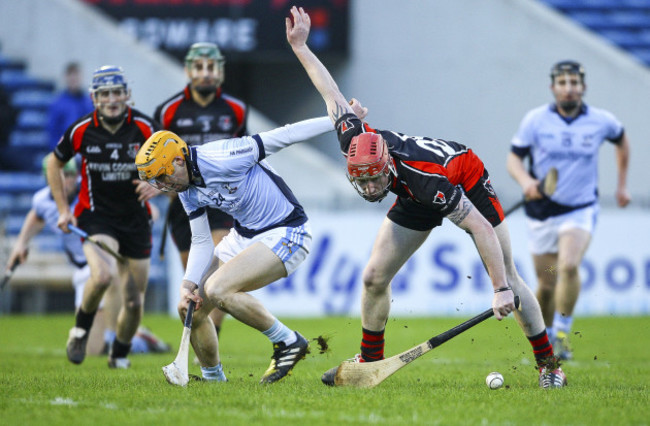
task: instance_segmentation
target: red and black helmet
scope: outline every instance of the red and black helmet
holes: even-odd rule
[[[379,134],[373,133],[363,133],[353,138],[348,151],[347,162],[348,178],[359,194],[365,199],[371,201],[379,201],[387,195],[391,184],[390,174],[396,175],[392,159],[388,151],[388,147],[384,139]],[[383,183],[381,190],[368,193],[366,187],[368,182],[377,180],[383,176],[389,176],[384,187]]]

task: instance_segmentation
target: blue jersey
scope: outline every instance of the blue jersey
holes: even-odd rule
[[[560,213],[573,207],[581,207],[597,202],[598,158],[599,148],[605,140],[617,143],[621,141],[624,130],[622,124],[610,112],[583,104],[578,115],[571,119],[562,117],[554,104],[539,107],[528,112],[522,121],[518,131],[512,139],[512,152],[522,158],[529,156],[531,164],[530,174],[541,180],[553,166],[558,170],[558,181],[557,188],[550,198],[552,204],[547,207]],[[529,202],[527,206],[527,214],[531,203],[534,211],[535,202]],[[545,216],[555,215],[552,211]]]
[[[72,233],[67,234],[60,230],[57,225],[59,214],[55,200],[53,198],[49,187],[45,187],[35,193],[32,199],[32,207],[37,217],[45,222],[45,226],[57,235],[62,237],[64,249],[70,260],[76,267],[82,267],[86,265],[86,259],[82,247],[81,239],[76,235]],[[76,198],[72,205],[76,204]]]
[[[303,209],[281,177],[276,174],[265,160],[266,151],[262,138],[258,135],[216,141],[200,146],[190,148],[190,160],[193,176],[197,184],[178,195],[190,219],[203,213],[205,207],[217,208],[231,215],[235,220],[235,229],[242,235],[249,238],[272,228],[283,226],[298,226],[305,223],[307,219]]]
[[[185,279],[198,284],[211,260],[213,246],[205,212],[205,208],[217,208],[231,215],[235,221],[234,228],[242,237],[250,238],[277,227],[297,227],[307,222],[306,214],[287,185],[264,159],[268,156],[294,143],[302,141],[334,129],[328,117],[307,120],[251,136],[214,141],[200,146],[190,147],[189,166],[192,172],[192,182],[187,190],[179,193],[179,198],[189,218],[192,231],[192,240]]]

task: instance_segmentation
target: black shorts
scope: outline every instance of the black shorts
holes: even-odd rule
[[[388,219],[397,224],[408,229],[419,231],[428,231],[436,227],[441,225],[443,217],[439,211],[432,208],[428,208],[424,204],[417,202],[412,199],[403,197],[398,197],[396,201],[387,214]]]
[[[191,244],[191,231],[188,217],[178,197],[177,197],[170,203],[169,210],[169,224],[172,237],[179,251],[189,251]],[[220,229],[229,229],[233,227],[234,223],[234,218],[218,209],[211,208],[207,208],[209,225],[211,230]]]
[[[504,220],[504,212],[496,193],[491,185],[489,175],[487,170],[485,170],[483,175],[473,187],[466,191],[466,196],[479,211],[488,221],[494,228]]]
[[[90,236],[98,234],[105,234],[110,236],[117,240],[119,244],[119,248],[118,252],[123,256],[136,259],[145,259],[150,258],[152,246],[152,228],[150,215],[136,215],[125,217],[113,217],[101,214],[88,210],[84,210],[78,218],[77,216],[77,222],[80,228],[87,232]]]
[[[428,231],[442,224],[443,217],[439,211],[425,206],[409,198],[398,197],[395,203],[391,208],[387,215],[388,219],[395,223],[408,229],[419,231]],[[466,196],[485,218],[495,227],[503,221],[504,216],[502,207],[495,192],[490,183],[488,172],[485,170],[483,175],[473,187],[468,190],[464,189]]]

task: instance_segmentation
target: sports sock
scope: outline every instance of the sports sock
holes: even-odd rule
[[[212,381],[218,381],[223,382],[227,381],[223,368],[221,363],[220,363],[213,367],[201,367],[202,377],[207,380]]]
[[[112,344],[109,357],[114,358],[126,358],[131,348],[131,343],[124,343],[115,338]]]
[[[84,330],[89,331],[92,326],[97,310],[91,313],[87,313],[83,311],[80,306],[77,312],[76,317],[75,326]]]
[[[546,329],[549,340],[553,341],[555,337],[555,333],[554,326],[549,326],[551,327],[547,327]]]
[[[362,328],[361,355],[364,361],[369,362],[380,360],[384,358],[384,346],[385,342],[384,337],[384,330],[378,331],[373,331]]]
[[[534,355],[538,366],[544,365],[546,360],[554,355],[552,346],[549,340],[546,330],[544,330],[537,335],[533,336],[527,336],[533,348]]]
[[[278,320],[276,319],[273,325],[267,330],[263,332],[271,341],[273,343],[277,343],[282,342],[286,345],[289,345],[295,342],[297,339],[295,332],[290,329]]]
[[[573,316],[566,316],[556,311],[554,315],[553,325],[556,336],[558,332],[562,332],[567,334],[570,332],[573,321]]]

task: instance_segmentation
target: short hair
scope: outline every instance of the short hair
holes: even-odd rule
[[[550,74],[551,81],[554,82],[555,77],[566,73],[571,74],[576,74],[580,75],[583,84],[585,80],[585,71],[583,66],[579,62],[571,60],[565,60],[556,63],[552,66]]]
[[[78,62],[74,61],[66,64],[65,69],[65,75],[68,75],[75,72],[80,72],[81,68],[80,64]]]

